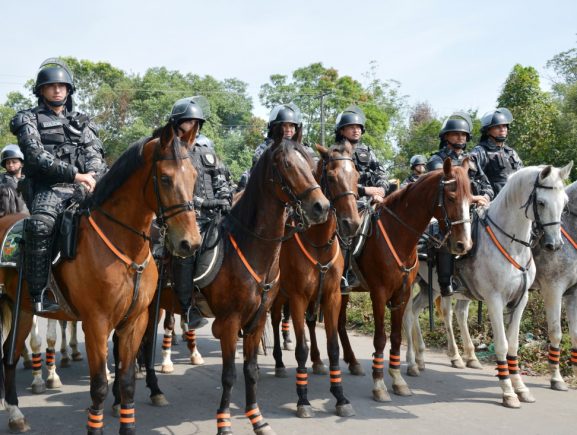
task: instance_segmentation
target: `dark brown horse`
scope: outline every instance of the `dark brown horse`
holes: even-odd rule
[[[330,362],[330,390],[337,400],[336,408],[338,416],[345,417],[354,415],[354,410],[344,395],[339,364],[338,319],[341,302],[340,282],[344,266],[344,262],[339,245],[339,238],[347,240],[354,236],[361,222],[356,204],[358,175],[352,157],[353,149],[350,144],[335,145],[329,149],[317,146],[321,158],[318,163],[316,177],[323,189],[323,193],[330,200],[333,211],[325,223],[311,227],[301,235],[296,234],[283,243],[280,256],[281,272],[280,280],[281,290],[274,303],[271,313],[274,337],[275,376],[286,377],[286,372],[282,357],[279,328],[283,306],[288,300],[296,338],[296,347],[295,354],[298,364],[296,376],[296,387],[298,396],[297,417],[313,417],[313,411],[307,396],[308,379],[306,364],[308,357],[308,348],[305,340],[304,323],[306,314],[308,318],[315,317],[322,308],[327,339],[327,346]]]
[[[0,183],[0,217],[2,217],[10,214],[23,213],[27,213],[27,208],[24,201],[15,189],[10,185],[6,183]]]
[[[175,137],[172,126],[166,125],[157,139],[142,141],[132,146],[122,155],[98,184],[93,195],[86,204],[90,214],[81,217],[76,257],[72,260],[62,261],[53,271],[61,296],[60,300],[63,310],[50,316],[57,319],[82,321],[90,372],[90,389],[92,404],[88,410],[88,434],[103,434],[103,405],[108,389],[106,374],[107,342],[111,331],[115,330],[119,340],[121,409],[120,434],[135,434],[134,398],[134,360],[148,320],[148,307],[156,290],[157,268],[151,258],[148,233],[155,214],[166,226],[168,244],[176,255],[191,256],[201,243],[193,208],[191,187],[196,181],[196,172],[188,156],[188,150],[192,145],[197,133],[195,128],[181,140]],[[30,429],[18,407],[15,386],[15,367],[31,325],[31,305],[27,290],[23,290],[23,304],[16,336],[15,361],[9,366],[4,358],[5,378],[1,378],[6,394],[6,406],[10,414],[10,430],[22,432]],[[0,272],[0,279],[10,299],[14,300],[18,277],[16,268],[2,268]],[[4,234],[18,216],[0,218],[0,236]]]
[[[361,278],[362,286],[353,291],[370,291],[375,324],[373,364],[373,399],[380,402],[391,400],[384,382],[384,348],[386,344],[384,325],[385,307],[388,303],[391,311],[391,346],[389,358],[389,373],[393,379],[393,392],[399,395],[412,395],[411,391],[400,373],[400,353],[402,322],[405,308],[411,295],[411,286],[418,272],[417,245],[418,239],[426,229],[432,217],[438,220],[446,239],[437,242],[447,242],[453,253],[462,255],[472,247],[470,224],[468,216],[471,197],[467,160],[462,167],[453,166],[448,158],[442,169],[421,176],[418,181],[386,197],[383,204],[377,205],[371,231],[363,250],[356,259],[357,272]],[[346,329],[346,309],[349,296],[343,297],[339,321],[339,334],[343,348],[344,360],[353,374],[363,374],[362,367],[357,360],[350,345]],[[317,341],[311,338],[311,346]]]

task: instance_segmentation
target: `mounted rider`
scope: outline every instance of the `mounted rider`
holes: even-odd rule
[[[230,211],[232,198],[232,188],[229,177],[229,172],[216,155],[212,141],[203,135],[199,135],[194,146],[189,153],[193,164],[198,174],[196,183],[194,187],[194,205],[197,212],[197,221],[201,235],[205,236],[210,226],[221,214],[225,214]],[[172,256],[172,270],[173,288],[181,305],[183,318],[190,329],[197,329],[205,325],[207,321],[200,312],[196,304],[193,278],[194,274],[195,256],[184,258]],[[208,103],[205,98],[199,96],[180,99],[174,104],[169,120],[178,136],[181,137],[193,128],[195,123],[199,123],[199,132],[208,116]]]
[[[52,241],[56,218],[74,194],[74,185],[81,186],[88,192],[92,192],[98,178],[108,169],[103,156],[102,142],[98,139],[96,126],[86,115],[74,110],[72,96],[75,91],[72,73],[64,62],[55,58],[49,58],[41,64],[34,87],[34,93],[39,99],[36,107],[18,112],[13,118],[10,125],[11,131],[18,139],[18,143],[25,157],[26,164],[24,170],[31,195],[29,206],[31,216],[26,220],[24,228],[25,252],[25,266],[24,270],[35,313],[40,314],[56,311],[60,306],[47,298],[47,285],[51,262]]]
[[[427,160],[425,156],[417,154],[412,156],[409,162],[411,171],[411,175],[406,178],[401,184],[400,187],[402,188],[416,181],[420,176],[426,172],[426,166]]]
[[[484,171],[491,184],[491,185],[496,196],[506,183],[508,176],[524,166],[516,151],[505,143],[509,132],[509,127],[513,120],[511,112],[506,108],[498,108],[484,114],[481,120],[481,138],[479,143],[471,152],[471,156],[475,161],[478,167]]]
[[[376,157],[373,151],[368,145],[361,142],[361,138],[365,131],[366,118],[364,112],[358,107],[353,105],[348,107],[337,116],[335,126],[335,140],[337,144],[347,141],[353,146],[353,161],[359,174],[358,187],[358,192],[360,196],[369,198],[373,202],[380,203],[392,188],[385,170]],[[359,285],[358,279],[351,268],[351,259],[352,253],[350,247],[342,246],[345,256],[345,272],[341,281],[341,291],[346,292]]]
[[[18,182],[24,177],[23,172],[24,156],[18,145],[12,144],[7,144],[2,150],[0,154],[0,163],[6,172],[0,174],[0,184],[6,184],[16,190],[18,186]]]
[[[427,164],[427,170],[430,171],[442,168],[444,160],[448,157],[452,160],[453,165],[461,165],[468,155],[465,151],[467,144],[471,140],[472,122],[468,114],[461,111],[453,114],[445,120],[439,134],[440,142],[439,151],[432,155]],[[469,177],[471,181],[472,203],[483,206],[487,206],[494,196],[491,186],[486,176],[481,169],[476,166],[474,161],[469,161]],[[454,257],[444,244],[437,252],[437,274],[442,297],[454,295],[452,281],[454,262]]]

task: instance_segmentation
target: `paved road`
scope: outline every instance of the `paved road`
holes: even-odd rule
[[[294,416],[296,399],[294,377],[278,379],[273,376],[274,362],[271,356],[260,357],[261,379],[259,386],[259,401],[263,414],[278,434],[413,434],[499,434],[503,433],[544,434],[574,434],[577,421],[577,390],[562,393],[550,391],[546,378],[527,377],[526,381],[538,402],[533,404],[524,404],[520,410],[505,409],[500,404],[500,390],[491,365],[482,370],[462,370],[450,368],[444,354],[428,352],[428,369],[418,378],[405,377],[415,394],[411,397],[399,397],[392,395],[393,401],[384,405],[371,400],[371,376],[355,377],[344,373],[343,379],[345,392],[356,410],[356,416],[346,419],[337,417],[334,412],[334,399],[329,391],[328,377],[311,375],[309,379],[309,397],[316,412],[314,419],[299,419]],[[175,373],[168,375],[159,374],[161,385],[172,405],[164,408],[150,406],[144,381],[138,381],[136,399],[137,428],[140,434],[216,434],[214,417],[220,398],[220,355],[218,342],[213,338],[208,325],[198,332],[200,349],[206,361],[204,366],[187,366],[187,353],[184,343],[174,347]],[[29,433],[59,435],[85,433],[86,409],[90,403],[88,370],[86,361],[73,364],[72,368],[58,370],[65,387],[42,395],[33,395],[27,387],[31,380],[31,373],[23,369],[17,370],[21,407],[33,430]],[[242,358],[237,362],[238,380],[233,395],[232,413],[234,434],[252,434],[251,426],[244,416],[244,385],[242,377]],[[370,337],[354,336],[352,343],[367,372],[370,373],[372,342]],[[105,434],[118,433],[118,424],[108,411],[105,415]],[[285,364],[291,369],[296,367],[293,352],[284,352]],[[0,433],[8,433],[6,412],[0,420]],[[109,396],[105,409],[110,410],[112,400]],[[319,338],[325,335],[321,328]],[[388,377],[387,386],[391,389]]]

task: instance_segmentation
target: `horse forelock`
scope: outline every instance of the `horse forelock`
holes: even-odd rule
[[[452,176],[455,178],[457,185],[455,192],[456,196],[456,201],[461,202],[466,199],[470,201],[472,200],[472,196],[470,184],[470,180],[467,172],[463,167],[459,166],[452,166]]]

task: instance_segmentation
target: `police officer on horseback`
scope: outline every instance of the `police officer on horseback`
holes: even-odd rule
[[[467,144],[471,140],[472,122],[468,114],[458,111],[445,120],[439,134],[440,142],[439,151],[432,155],[427,164],[427,171],[442,169],[444,160],[448,157],[452,160],[453,165],[461,165],[468,154],[465,151]],[[469,177],[471,181],[472,203],[485,207],[494,196],[491,186],[486,176],[481,169],[476,166],[474,161],[469,161]],[[442,246],[437,252],[437,274],[442,297],[453,295],[452,279],[454,264],[454,258],[446,246]]]
[[[210,226],[219,215],[230,212],[232,197],[232,188],[228,171],[222,162],[217,158],[212,141],[203,135],[199,135],[194,146],[190,152],[190,156],[198,174],[196,183],[194,187],[194,205],[197,212],[197,221],[201,233],[204,237]],[[173,256],[172,261],[172,268],[173,288],[181,304],[183,317],[189,328],[196,329],[205,325],[207,321],[196,306],[193,279],[194,273],[195,257],[183,258]],[[199,131],[207,118],[208,103],[204,97],[191,97],[180,99],[174,104],[169,120],[180,137],[194,127],[194,123],[199,123]]]
[[[411,171],[412,171],[411,175],[402,182],[400,187],[405,187],[410,184],[416,181],[420,176],[426,172],[426,166],[427,160],[425,156],[421,155],[413,155],[409,162]]]
[[[485,114],[481,119],[481,138],[479,144],[472,150],[471,155],[480,169],[484,171],[491,184],[491,185],[496,196],[506,183],[508,176],[524,166],[516,151],[505,143],[509,132],[509,125],[513,122],[513,117],[510,111],[506,108],[498,108]]]
[[[34,311],[39,314],[56,311],[60,305],[48,298],[47,285],[51,262],[51,251],[53,235],[56,218],[74,194],[74,185],[81,186],[88,192],[92,192],[99,177],[107,168],[103,155],[102,143],[97,136],[97,128],[86,115],[74,110],[72,96],[75,91],[72,73],[64,62],[55,58],[49,58],[41,64],[34,87],[34,93],[39,99],[36,107],[18,112],[12,120],[10,126],[12,133],[18,137],[18,143],[25,157],[26,164],[24,170],[28,182],[32,184],[31,190],[31,204],[27,204],[31,213],[25,224],[24,234],[25,246],[25,262],[24,272],[32,299]]]
[[[369,198],[374,202],[382,202],[383,198],[390,192],[391,186],[384,168],[377,159],[372,149],[361,141],[363,135],[365,131],[366,118],[364,112],[358,107],[353,105],[348,107],[337,116],[335,127],[335,143],[341,143],[348,141],[353,147],[353,158],[356,169],[359,173],[358,188],[359,195]],[[341,291],[346,292],[359,285],[358,279],[351,268],[351,259],[352,253],[350,247],[342,246],[345,256],[345,270],[341,284]]]
[[[12,144],[7,144],[2,150],[0,154],[0,164],[6,171],[0,175],[0,184],[7,184],[15,190],[17,191],[18,183],[23,177],[23,170],[24,156],[18,145]]]

